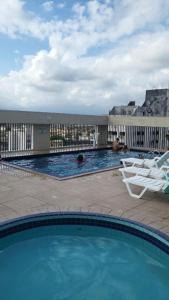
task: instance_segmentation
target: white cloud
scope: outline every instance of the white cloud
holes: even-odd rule
[[[42,4],[43,9],[47,12],[51,12],[52,11],[56,8],[59,9],[63,9],[65,7],[65,3],[63,2],[57,3],[53,1],[47,1]]]
[[[164,22],[169,14],[169,2],[165,0],[153,0],[153,7],[151,0],[134,1],[128,0],[114,1],[112,6],[112,1],[89,1],[82,5],[78,3],[72,7],[74,16],[64,22],[53,20],[45,23],[39,17],[26,12],[22,2],[18,0],[6,0],[9,5],[14,5],[15,18],[6,20],[0,17],[0,31],[10,35],[17,36],[21,34],[32,35],[38,38],[49,38],[49,50],[43,50],[30,57],[25,57],[22,69],[18,71],[11,71],[7,76],[0,78],[0,108],[9,107],[34,110],[43,110],[65,112],[88,112],[106,113],[115,104],[126,103],[132,99],[136,99],[139,103],[143,102],[146,89],[168,87],[169,63],[169,48],[168,44],[169,34],[168,25]],[[7,6],[5,11],[7,17]]]
[[[54,1],[47,1],[43,3],[42,6],[45,11],[50,12],[54,9]]]
[[[1,33],[9,35],[11,37],[15,38],[21,35],[29,35],[40,38],[43,38],[46,33],[45,30],[44,25],[40,18],[36,16],[32,13],[31,12],[27,12],[24,8],[24,2],[20,0],[6,0],[1,4],[0,15],[0,31]]]
[[[61,2],[57,4],[56,3],[56,7],[59,9],[63,9],[65,6],[65,2]]]

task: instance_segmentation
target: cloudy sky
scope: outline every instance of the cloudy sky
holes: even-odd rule
[[[169,87],[169,0],[163,0],[55,0],[51,1],[39,0],[0,0],[1,4],[0,9],[0,109],[17,109],[22,110],[92,114],[107,114],[113,105],[127,104],[129,100],[136,100],[139,105],[144,101],[146,89]]]

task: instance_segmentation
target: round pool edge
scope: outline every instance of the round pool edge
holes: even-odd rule
[[[169,236],[162,232],[156,229],[142,223],[138,222],[125,218],[105,214],[90,212],[82,212],[74,211],[70,212],[64,211],[57,212],[39,213],[20,217],[1,222],[0,225],[0,238],[22,231],[36,227],[56,225],[88,225],[92,226],[105,227],[125,232],[134,235],[147,241],[159,248],[163,251],[169,255]]]

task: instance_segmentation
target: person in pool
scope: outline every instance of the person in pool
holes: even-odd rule
[[[84,162],[85,159],[83,154],[79,154],[77,157],[77,162],[80,163]]]
[[[119,151],[124,150],[122,151],[127,151],[128,149],[127,145],[121,145],[118,136],[114,142],[113,140],[112,146],[112,150],[116,152]]]

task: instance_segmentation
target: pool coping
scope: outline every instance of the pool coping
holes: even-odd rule
[[[61,225],[85,225],[103,227],[109,228],[125,232],[138,237],[149,242],[164,252],[169,255],[169,236],[162,232],[149,226],[139,222],[133,221],[129,219],[106,214],[85,212],[74,211],[70,212],[64,211],[59,211],[61,212],[40,213],[19,217],[11,220],[0,222],[0,238],[7,236],[14,233],[29,229],[42,226]]]
[[[64,181],[66,180],[78,178],[100,173],[108,171],[120,169],[119,168],[122,166],[120,165],[108,168],[92,171],[74,175],[64,177],[60,177],[52,175],[42,172],[34,171],[28,168],[21,167],[17,165],[13,164],[7,163],[3,161],[4,162],[1,162],[2,165],[13,168],[18,170],[27,172],[35,176],[36,175],[40,176],[47,177],[60,181]]]

